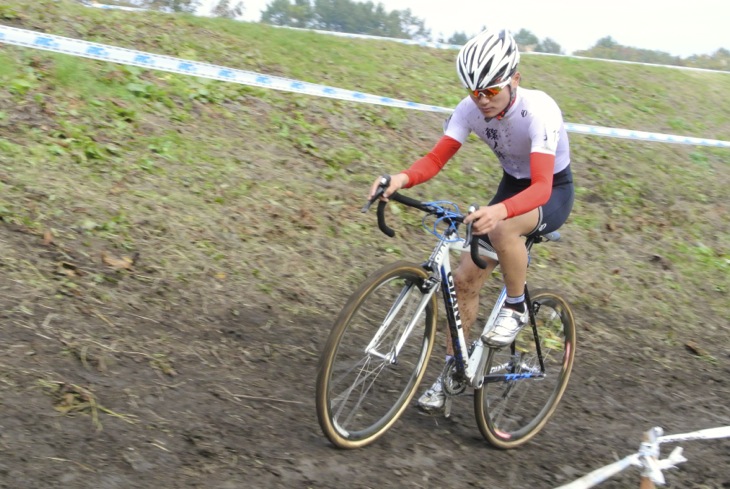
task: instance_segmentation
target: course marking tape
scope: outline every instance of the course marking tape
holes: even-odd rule
[[[360,34],[356,34],[340,32],[282,26],[268,24],[274,27],[282,28],[347,38],[394,42],[408,45],[412,45],[437,49],[456,50],[460,50],[463,45],[424,41]],[[520,55],[533,56],[548,56],[587,60],[605,62],[638,65],[652,67],[656,67],[725,74],[730,74],[729,71],[677,65],[670,65],[633,61],[570,55],[532,51],[522,51]]]
[[[408,109],[444,113],[451,113],[454,109],[402,100],[258,73],[178,58],[42,33],[0,25],[0,42],[8,44],[127,65],[259,87],[343,100]],[[572,123],[565,122],[566,130],[583,134],[646,141],[713,147],[730,148],[730,141],[726,141],[664,134]]]
[[[86,6],[88,6],[102,9],[111,10],[137,11],[146,11],[149,9],[130,7],[126,6],[112,5],[94,3]]]
[[[462,45],[427,41],[360,34],[291,27],[268,24],[273,27],[284,28],[295,30],[313,32],[315,33],[355,39],[365,39],[395,42],[404,44],[437,49],[442,49],[457,50],[461,49]],[[557,53],[550,53],[531,51],[524,51],[522,55],[550,56],[589,60],[613,63],[629,64],[653,67],[659,67],[693,71],[717,73],[730,74],[730,71],[724,70],[716,70],[696,67],[676,65],[671,65],[623,60],[561,54]],[[131,11],[146,11],[147,9],[93,3],[87,6],[110,10],[117,9]]]
[[[595,126],[573,123],[565,123],[566,128],[569,132],[610,137],[653,142],[658,142],[713,147],[730,148],[730,141],[726,141],[683,136],[648,132],[607,127]]]
[[[31,31],[0,25],[0,41],[9,44],[127,65],[242,84],[247,85],[351,101],[433,112],[452,112],[450,109],[337,88],[253,72],[128,49]]]

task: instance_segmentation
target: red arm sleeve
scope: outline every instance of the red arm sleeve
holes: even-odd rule
[[[435,176],[445,165],[450,158],[456,153],[461,146],[460,142],[448,136],[442,136],[431,151],[425,156],[414,162],[408,169],[403,172],[408,176],[409,180],[406,189],[424,182]]]
[[[516,195],[502,202],[505,206],[507,210],[509,218],[526,213],[546,203],[549,199],[552,191],[553,175],[555,160],[555,156],[550,154],[535,152],[531,152],[530,159],[531,183],[529,187]]]

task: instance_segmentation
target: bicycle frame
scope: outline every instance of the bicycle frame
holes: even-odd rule
[[[403,344],[412,331],[418,319],[431,299],[432,295],[440,288],[442,292],[454,350],[457,373],[473,387],[480,388],[484,381],[484,370],[487,360],[488,347],[484,345],[480,337],[475,341],[473,350],[470,355],[461,322],[449,253],[453,250],[463,251],[464,240],[456,238],[456,233],[442,235],[428,260],[422,266],[433,274],[422,286],[423,296],[414,315],[393,351],[384,354],[373,349],[379,342],[383,332],[397,314],[402,304],[402,300],[397,300],[387,315],[381,327],[366,348],[366,352],[394,363],[397,362],[398,355]],[[491,328],[506,297],[506,289],[504,286],[484,327],[484,332]],[[415,284],[411,284],[401,292],[400,297],[404,297]]]
[[[454,249],[463,252],[463,240],[455,239],[455,232],[442,237],[428,260],[423,266],[433,273],[438,273],[440,277],[440,282],[448,325],[451,336],[457,375],[463,379],[471,386],[479,389],[483,383],[489,348],[481,341],[481,333],[474,343],[473,349],[470,354],[461,321],[449,252]],[[503,287],[497,299],[483,330],[483,333],[489,330],[494,322],[506,298],[506,287]]]
[[[475,241],[471,241],[470,230],[466,240],[459,237],[456,227],[451,227],[441,234],[435,234],[440,238],[428,260],[421,266],[432,275],[421,285],[421,290],[424,294],[413,318],[409,323],[400,339],[391,352],[384,354],[373,350],[373,346],[378,344],[385,327],[389,326],[402,304],[401,300],[415,284],[409,285],[401,294],[387,315],[381,328],[367,347],[366,352],[373,354],[393,363],[397,362],[399,352],[434,293],[441,288],[453,347],[457,381],[464,382],[476,389],[481,388],[484,382],[508,381],[518,378],[543,377],[545,371],[533,306],[528,307],[529,319],[533,332],[540,368],[540,372],[522,372],[518,374],[492,374],[503,369],[505,365],[493,366],[488,374],[485,369],[494,350],[482,342],[481,336],[491,329],[506,299],[507,293],[504,285],[484,326],[482,333],[473,344],[473,350],[469,352],[461,321],[450,259],[450,251],[455,250],[462,252],[466,251],[464,245],[468,240],[473,260],[483,269],[487,264],[478,255],[482,254]],[[428,212],[427,204],[393,193],[391,198],[406,205]],[[385,234],[392,237],[395,233],[385,223],[384,212],[385,202],[381,201],[378,207],[378,226]],[[559,240],[559,233],[550,233],[542,237],[530,238],[526,241],[529,262],[529,253],[533,244],[544,239],[551,240]],[[510,347],[512,356],[509,366],[520,360],[513,343]],[[363,209],[363,213],[378,198],[376,194]],[[387,185],[390,178],[385,178],[381,183],[381,193]],[[527,303],[531,304],[526,284],[525,291]]]
[[[534,315],[534,311],[530,309],[530,321],[533,331],[540,367],[540,371],[525,372],[523,368],[520,374],[494,374],[490,372],[502,371],[505,365],[493,365],[488,374],[485,370],[492,349],[481,340],[481,336],[491,329],[506,298],[506,287],[503,286],[481,333],[473,343],[473,348],[470,353],[462,326],[451,265],[450,253],[453,249],[464,253],[464,240],[459,238],[453,231],[441,236],[430,257],[422,266],[433,275],[420,286],[424,294],[415,313],[393,351],[385,354],[373,350],[373,346],[379,343],[382,333],[378,331],[366,349],[367,352],[392,362],[396,364],[399,352],[434,293],[440,288],[442,293],[448,325],[451,335],[457,379],[465,381],[469,386],[477,389],[482,387],[485,382],[496,382],[539,377],[544,377],[544,367]],[[383,326],[387,327],[400,309],[403,301],[397,300],[385,318]],[[400,293],[402,298],[415,284],[411,284]],[[511,345],[513,358],[510,363],[519,361]],[[529,294],[526,287],[526,294],[529,302]]]

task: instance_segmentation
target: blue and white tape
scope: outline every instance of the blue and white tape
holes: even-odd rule
[[[437,112],[450,112],[450,109],[332,87],[253,72],[128,49],[48,34],[43,34],[31,31],[0,25],[0,41],[8,44],[105,61],[186,75],[190,75],[222,81],[324,97],[417,110]]]
[[[416,110],[445,113],[451,113],[453,109],[391,98],[274,76],[172,57],[42,33],[0,25],[0,42],[8,44],[127,65],[253,86],[342,100]],[[707,139],[570,123],[566,123],[566,129],[571,132],[636,140],[714,147],[730,148],[730,141]]]
[[[572,123],[566,123],[566,130],[570,132],[592,135],[646,141],[713,147],[730,148],[730,141],[726,141],[674,135],[647,132],[635,130],[631,130]]]
[[[92,7],[110,10],[138,11],[147,11],[147,9],[131,7],[126,6],[114,5],[110,5],[95,3],[87,5]]]

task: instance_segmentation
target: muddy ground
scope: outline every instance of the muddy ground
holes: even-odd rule
[[[469,395],[457,399],[451,419],[427,417],[411,408],[384,438],[364,449],[345,451],[332,447],[319,430],[314,407],[314,385],[319,352],[326,339],[333,316],[293,317],[269,298],[211,283],[210,289],[184,290],[131,274],[115,286],[126,291],[127,303],[103,304],[61,288],[53,294],[40,293],[29,284],[0,278],[0,488],[25,488],[324,488],[439,487],[550,488],[565,484],[590,471],[637,451],[643,431],[658,425],[671,435],[730,424],[729,356],[725,324],[710,325],[702,338],[681,338],[670,346],[641,335],[643,317],[612,317],[608,311],[576,308],[579,335],[575,368],[566,395],[551,422],[533,441],[516,451],[493,450],[478,433]],[[99,266],[70,250],[16,226],[1,224],[2,267],[22,262],[42,274],[80,273]],[[687,462],[665,473],[668,488],[730,488],[730,439],[681,442]],[[639,487],[639,468],[629,469],[600,486],[607,488]],[[662,445],[662,456],[668,455],[674,445]],[[136,352],[129,345],[146,345]]]

